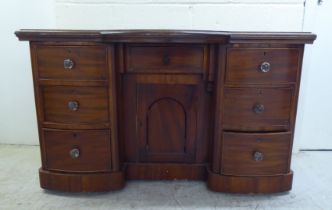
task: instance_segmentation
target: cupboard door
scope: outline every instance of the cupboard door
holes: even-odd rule
[[[139,142],[139,159],[143,162],[147,161],[152,162],[193,162],[195,158],[195,144],[198,133],[197,132],[199,103],[198,100],[201,87],[198,83],[181,84],[178,80],[174,85],[162,80],[156,82],[144,79],[144,81],[138,80],[136,85],[137,97],[137,131]]]

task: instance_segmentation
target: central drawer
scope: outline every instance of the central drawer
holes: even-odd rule
[[[44,121],[53,123],[78,124],[108,123],[109,119],[109,106],[108,91],[107,87],[84,87],[62,86],[42,86],[42,92]]]
[[[127,68],[127,71],[130,72],[171,73],[202,73],[204,69],[204,65],[206,57],[205,52],[205,45],[170,45],[166,46],[162,45],[128,45],[126,48]]]
[[[291,87],[283,88],[260,88],[225,88],[224,92],[223,121],[223,129],[231,131],[285,131],[290,129],[290,118],[293,94],[293,90]]]

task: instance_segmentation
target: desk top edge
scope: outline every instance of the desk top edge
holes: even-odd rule
[[[60,30],[38,29],[23,29],[15,32],[16,36],[22,41],[80,41],[103,42],[151,42],[167,42],[208,43],[219,43],[223,44],[230,43],[279,43],[302,44],[311,44],[316,38],[315,34],[308,32],[266,32],[224,31],[191,30]]]

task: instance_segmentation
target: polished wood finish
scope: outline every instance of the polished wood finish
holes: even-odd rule
[[[304,44],[313,42],[316,36],[310,33],[235,32],[151,30],[86,31],[78,30],[22,30],[15,33],[20,40],[30,40],[30,45],[42,163],[39,174],[41,187],[46,189],[73,192],[88,192],[116,190],[123,188],[126,179],[170,180],[175,179],[207,180],[208,188],[215,191],[237,193],[273,193],[291,190],[293,174],[290,165]]]
[[[208,123],[210,116],[207,114],[209,106],[208,100],[209,96],[205,88],[204,82],[201,76],[197,75],[147,75],[143,74],[133,75],[125,75],[123,82],[123,97],[121,102],[123,110],[120,120],[122,128],[126,128],[122,132],[124,155],[125,162],[138,162],[181,163],[181,162],[194,164],[205,163],[208,159],[208,150],[210,142],[200,141],[203,139],[208,139]]]
[[[37,47],[37,59],[39,75],[39,79],[53,79],[76,80],[107,80],[108,74],[107,57],[107,48],[104,46],[68,46],[48,45],[44,46],[42,45]],[[73,63],[73,67],[69,69],[64,68],[64,59],[70,59]]]
[[[268,176],[234,176],[222,175],[214,173],[208,170],[208,179],[207,184],[209,189],[220,192],[237,193],[276,193],[288,191],[292,189],[293,172],[287,173],[287,174]]]
[[[43,110],[44,116],[43,118],[44,122],[62,123],[69,124],[82,124],[105,123],[109,122],[109,118],[108,111],[109,113],[108,100],[108,91],[107,87],[95,87],[51,86],[43,86],[41,91],[41,95],[44,101],[43,106]],[[77,110],[70,108],[70,103],[76,102],[78,107],[76,108]]]
[[[179,84],[175,85],[159,84],[143,84],[145,83],[137,85],[137,112],[138,134],[138,139],[140,143],[139,149],[140,151],[140,160],[151,162],[193,162],[195,153],[196,137],[198,118],[196,110],[198,109],[198,93],[196,85],[183,85]]]
[[[95,172],[110,171],[111,167],[110,144],[110,130],[65,130],[43,129],[45,150],[46,156],[46,166],[49,170],[69,172]],[[77,149],[79,152],[79,157],[71,157],[70,153],[73,149]]]
[[[308,32],[294,32],[290,33],[286,32],[237,32],[217,31],[183,30],[105,30],[101,31],[95,30],[46,30],[26,29],[24,30],[16,31],[15,33],[19,40],[32,41],[48,41],[55,42],[60,41],[83,42],[101,42],[124,43],[135,43],[139,42],[160,43],[218,43],[223,44],[232,43],[248,43],[279,44],[283,43],[290,44],[310,44],[316,39],[316,35]]]
[[[138,179],[147,180],[172,180],[176,179],[201,180],[205,180],[207,176],[206,171],[206,164],[185,164],[169,163],[165,164],[155,163],[141,163],[137,164],[133,163],[125,164],[126,170],[126,175],[127,179],[134,180]]]
[[[234,88],[225,88],[224,93],[224,104],[223,108],[224,112],[223,121],[223,129],[231,131],[256,131],[258,132],[263,131],[288,131],[290,124],[290,118],[291,104],[293,96],[293,91],[291,87],[277,88],[266,88],[238,87]],[[256,107],[262,105],[264,109],[260,112],[257,112]]]
[[[202,73],[204,66],[204,45],[170,45],[172,46],[154,45],[149,46],[145,45],[130,45],[126,47],[126,57],[127,71],[130,72],[165,73]]]
[[[298,67],[300,53],[298,48],[271,48],[229,48],[227,52],[227,61],[226,83],[253,84],[260,84],[279,83],[296,82],[297,78]],[[267,72],[262,72],[260,67],[263,62],[267,62],[271,65],[271,69]]]
[[[92,173],[55,173],[51,171],[45,171],[47,170],[39,169],[40,186],[45,189],[50,190],[69,192],[106,192],[112,190],[118,190],[122,189],[125,185],[124,175],[122,172]]]
[[[290,150],[290,133],[263,133],[259,134],[224,132],[223,137],[222,164],[222,173],[226,175],[239,175],[243,176],[258,175],[267,175],[284,174],[290,171],[288,162]],[[262,153],[262,160],[255,160],[254,156],[256,152]]]

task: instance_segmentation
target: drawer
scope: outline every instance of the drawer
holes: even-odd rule
[[[109,120],[108,90],[107,87],[83,87],[61,86],[44,86],[41,88],[42,94],[44,120],[45,122],[73,124],[80,124],[103,123],[108,122]]]
[[[293,88],[225,88],[224,93],[224,102],[223,129],[233,131],[285,131],[290,129],[290,117],[293,94]]]
[[[295,48],[283,49],[243,49],[231,48],[227,50],[226,83],[259,84],[282,83],[293,82],[297,82],[297,75],[299,68],[299,61],[300,55],[299,50]]]
[[[269,175],[285,173],[289,173],[289,160],[290,156],[291,134],[289,133],[259,134],[237,133],[233,133],[225,132],[223,135],[222,158],[222,173],[229,175]]]
[[[71,172],[86,172],[109,171],[111,166],[110,130],[89,130],[83,131],[63,130],[43,129],[43,135],[46,160],[46,168],[50,170],[66,171]]]
[[[107,48],[103,46],[38,46],[36,52],[37,56],[38,74],[40,79],[80,80],[107,80]]]
[[[205,54],[204,56],[205,49],[204,45],[179,45],[169,46],[135,45],[130,45],[126,48],[127,56],[127,71],[132,72],[144,72],[185,73],[202,73],[204,68],[204,64]]]

